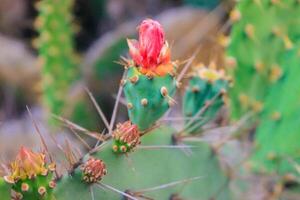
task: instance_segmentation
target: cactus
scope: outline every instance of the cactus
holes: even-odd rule
[[[171,127],[161,126],[155,129],[151,127],[168,108],[171,96],[175,90],[174,66],[166,56],[168,51],[165,45],[163,53],[159,53],[164,61],[159,63],[155,63],[163,66],[153,66],[146,68],[143,61],[136,67],[136,60],[132,61],[127,76],[131,79],[123,86],[127,100],[134,100],[133,96],[127,95],[134,93],[144,97],[149,92],[153,96],[147,96],[149,103],[138,102],[146,108],[138,107],[136,113],[130,113],[137,104],[132,101],[133,106],[128,108],[131,121],[119,123],[113,131],[97,137],[95,133],[90,134],[94,137],[101,138],[102,142],[93,148],[83,156],[75,156],[72,148],[65,152],[70,161],[71,167],[61,176],[55,175],[55,181],[53,173],[55,169],[53,164],[47,164],[44,153],[35,153],[25,148],[21,149],[16,159],[11,165],[11,173],[4,177],[6,181],[17,194],[17,199],[65,200],[72,199],[106,199],[115,200],[123,198],[128,199],[205,199],[230,200],[231,196],[228,185],[230,180],[223,171],[220,166],[217,149],[213,150],[209,144],[196,141],[185,141]],[[147,32],[148,36],[153,33],[162,33],[159,22],[148,19],[141,24],[140,30]],[[148,41],[148,47],[154,45],[151,36]],[[150,48],[145,57],[147,59],[154,49]],[[150,117],[146,116],[146,111],[154,115]],[[138,77],[133,84],[132,77]],[[134,45],[134,41],[129,41],[129,45]],[[143,118],[137,114],[143,114]],[[132,55],[135,60],[136,54]],[[130,53],[137,53],[135,50]],[[160,41],[165,44],[164,40]]]
[[[300,11],[300,2],[295,0],[277,1],[262,0],[256,1],[246,0],[240,2],[237,6],[231,13],[231,19],[234,23],[231,33],[231,41],[228,51],[230,67],[233,67],[234,86],[231,92],[231,100],[232,116],[235,120],[248,113],[253,113],[254,117],[252,122],[257,124],[255,139],[256,146],[253,155],[253,164],[255,168],[270,171],[281,171],[281,173],[290,172],[293,167],[289,162],[287,158],[292,159],[299,157],[299,145],[295,144],[299,140],[299,135],[296,130],[300,128],[297,119],[299,109],[298,98],[299,88],[296,76],[299,72],[299,57]]]
[[[170,148],[164,148],[165,145],[172,145],[172,136],[173,130],[166,127],[162,128],[146,134],[141,139],[142,144],[150,149],[143,149],[142,146],[137,146],[134,151],[129,153],[128,156],[113,151],[114,141],[110,141],[98,152],[90,156],[101,159],[105,163],[107,171],[107,175],[105,175],[100,183],[111,186],[136,198],[144,196],[154,199],[168,199],[172,195],[179,194],[181,198],[196,199],[208,199],[212,198],[219,199],[230,199],[230,193],[226,185],[228,181],[228,179],[219,168],[218,161],[208,145],[204,144],[196,144],[190,150],[194,153],[188,157],[180,147],[176,149],[176,145],[173,145],[174,149]],[[57,200],[62,199],[90,199],[91,195],[88,185],[82,179],[82,171],[78,169],[69,175],[66,175],[59,180],[56,187],[55,192]],[[99,189],[94,186],[93,189],[95,199],[120,199],[122,195],[108,190]],[[182,184],[178,184],[164,189],[150,191],[145,193],[141,190],[178,181],[191,179],[187,182],[183,181]],[[89,160],[88,156],[83,160]],[[195,180],[200,176],[199,180]]]
[[[94,113],[89,111],[89,104],[84,93],[83,88],[79,82],[80,75],[78,57],[75,52],[74,48],[72,18],[71,12],[74,1],[72,0],[65,0],[57,2],[50,0],[41,0],[36,4],[39,14],[35,22],[35,26],[39,34],[39,36],[34,43],[38,50],[40,64],[42,68],[42,97],[44,106],[49,113],[66,116],[70,118],[75,122],[83,126],[90,128],[96,128],[96,117]],[[52,123],[55,121],[48,120]]]
[[[170,50],[166,41],[163,30],[160,24],[152,20],[148,19],[143,21],[139,28],[139,41],[133,40],[128,40],[129,52],[133,60],[128,60],[125,66],[129,68],[125,78],[122,82],[124,85],[124,91],[128,106],[130,120],[137,125],[140,130],[145,130],[153,125],[168,109],[168,108],[174,104],[172,97],[174,95],[176,87],[176,82],[174,77],[175,73],[175,63],[170,61]]]
[[[55,170],[55,164],[51,164],[47,166],[45,162],[45,154],[41,153],[36,153],[22,146],[17,156],[15,161],[11,163],[11,173],[9,176],[5,176],[4,178],[6,182],[12,185],[12,189],[15,193],[13,195],[15,199],[41,199],[50,200],[53,198],[52,193],[53,189],[56,185],[53,179],[53,173]]]
[[[73,4],[73,0],[67,0],[59,1],[59,3],[55,3],[51,0],[42,0],[37,3],[37,8],[39,12],[39,15],[35,22],[35,26],[39,33],[39,37],[36,41],[36,45],[38,48],[40,64],[42,65],[42,85],[44,94],[43,99],[45,106],[52,112],[56,114],[61,114],[66,105],[67,95],[69,92],[71,86],[78,77],[78,69],[74,60],[75,56],[73,46],[73,33],[71,29],[71,21],[72,19],[70,13]]]
[[[53,182],[52,179],[53,165],[46,165],[44,154],[38,153],[34,153],[29,150],[22,148],[16,159],[12,164],[12,170],[10,175],[4,178],[8,183],[6,186],[12,185],[12,189],[16,192],[16,199],[21,199],[26,200],[30,199],[61,200],[76,199],[74,200],[93,199],[119,199],[128,195],[130,199],[136,199],[144,197],[155,199],[167,199],[178,194],[181,198],[196,199],[214,199],[227,200],[231,199],[231,195],[228,189],[228,182],[229,180],[220,168],[216,154],[212,151],[208,144],[192,142],[186,143],[187,146],[178,146],[174,144],[173,129],[166,127],[162,127],[142,136],[141,141],[143,145],[134,146],[134,151],[127,152],[115,152],[114,148],[115,144],[115,140],[109,139],[102,148],[98,146],[73,165],[69,172],[60,177]],[[117,192],[97,187],[114,188]],[[186,155],[184,149],[192,152],[192,155]],[[10,198],[2,197],[3,200],[9,200]],[[119,135],[121,129],[117,128]],[[128,126],[127,121],[124,126]]]
[[[185,92],[183,99],[183,115],[187,118],[186,122],[186,126],[187,132],[195,132],[210,120],[214,118],[221,107],[224,103],[224,96],[227,91],[228,85],[228,77],[226,77],[223,70],[216,70],[213,63],[209,68],[203,66],[197,67],[198,71],[194,73],[189,81],[188,86]],[[193,120],[196,122],[191,123],[192,119],[188,119],[194,117],[198,117],[195,115],[199,115],[200,119]]]

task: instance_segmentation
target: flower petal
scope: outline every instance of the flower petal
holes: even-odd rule
[[[142,60],[143,60],[139,50],[139,44],[137,40],[131,39],[127,39],[127,41],[129,49],[129,53],[133,60],[134,60],[136,64],[140,65],[142,64]]]

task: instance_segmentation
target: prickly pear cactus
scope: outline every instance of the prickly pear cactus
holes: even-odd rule
[[[154,35],[159,36],[161,32],[160,23],[148,19],[141,24],[142,34],[141,40],[146,41],[148,50],[143,53],[142,42],[140,48],[144,61],[137,66],[137,59],[129,69],[129,78],[138,77],[133,79],[136,85],[129,87],[130,79],[124,86],[127,99],[132,100],[133,96],[127,95],[133,93],[149,98],[149,102],[139,101],[143,106],[149,106],[148,114],[153,114],[152,118],[147,116],[140,106],[135,113],[130,114],[136,103],[132,101],[133,106],[128,108],[130,116],[134,121],[128,121],[118,124],[115,129],[104,135],[90,134],[100,140],[95,147],[90,149],[86,155],[74,156],[75,149],[69,148],[65,153],[71,165],[66,174],[53,176],[54,165],[47,164],[44,154],[38,153],[22,148],[16,159],[11,165],[11,173],[5,176],[6,185],[11,186],[17,199],[32,200],[32,199],[59,200],[76,199],[74,200],[101,199],[117,200],[122,199],[130,199],[134,200],[141,199],[203,199],[230,200],[231,196],[228,185],[230,180],[222,170],[218,158],[218,152],[207,143],[196,141],[185,141],[183,137],[170,127],[162,126],[154,129],[154,124],[168,108],[172,93],[175,88],[174,77],[170,74],[174,69],[174,65],[165,57],[167,51],[159,49],[159,61],[148,60],[156,49],[151,46],[161,42],[165,45],[164,40],[156,41]],[[163,66],[141,65],[150,61]],[[137,47],[137,43],[130,40],[129,44]],[[137,53],[133,56],[138,56],[137,52],[133,50],[131,45],[131,53]],[[143,118],[138,118],[137,114],[144,114]],[[4,189],[0,181],[0,190]],[[174,89],[169,84],[174,84]],[[139,82],[143,87],[138,86]],[[8,200],[11,198],[3,198]]]
[[[256,136],[255,141],[257,145],[254,151],[254,165],[263,170],[268,170],[273,171],[278,169],[287,172],[287,169],[292,167],[287,160],[287,154],[292,160],[299,156],[299,146],[294,142],[299,139],[299,135],[296,130],[300,128],[297,118],[300,106],[298,102],[299,86],[296,76],[299,72],[299,57],[300,11],[300,2],[295,0],[277,1],[262,0],[258,1],[245,0],[238,3],[237,7],[231,12],[231,18],[234,23],[231,35],[231,41],[228,51],[229,58],[231,65],[234,79],[234,86],[231,92],[231,106],[233,119],[237,119],[247,113],[254,113],[256,117],[254,119],[257,123]]]
[[[0,199],[6,200],[10,200],[10,190],[9,186],[12,186],[12,198],[27,200],[35,199],[46,200],[65,200],[72,199],[76,200],[103,199],[117,200],[122,198],[129,199],[138,199],[142,198],[157,199],[171,199],[176,196],[185,199],[205,199],[228,200],[232,198],[228,187],[229,179],[220,168],[218,159],[215,153],[208,144],[196,142],[189,142],[179,146],[174,143],[174,130],[168,127],[162,127],[142,136],[141,139],[142,145],[135,143],[132,147],[131,151],[115,152],[115,146],[116,138],[108,140],[96,147],[72,166],[66,174],[53,180],[54,165],[47,165],[45,161],[45,156],[41,153],[35,153],[27,149],[22,148],[16,159],[11,165],[11,174],[5,177],[6,183],[0,181],[0,191],[4,190]],[[114,134],[128,136],[128,133],[137,131],[135,125],[130,128],[127,121],[117,127]],[[128,138],[124,143],[133,144],[133,141],[140,140],[139,136]],[[124,126],[122,130],[119,126]]]
[[[212,65],[208,68],[203,66],[197,67],[198,71],[193,74],[189,82],[183,98],[183,112],[185,117],[187,118],[186,123],[188,126],[187,132],[195,132],[210,120],[214,118],[224,103],[224,96],[227,91],[229,83],[228,81],[228,77],[225,76],[224,71],[215,69],[214,65]],[[197,119],[192,123],[190,123],[192,117],[196,117]],[[198,118],[196,115],[199,115]]]
[[[184,199],[230,199],[230,193],[227,186],[228,179],[220,169],[217,158],[211,150],[209,146],[205,144],[186,144],[194,146],[190,148],[192,155],[186,155],[183,149],[176,145],[172,144],[172,139],[173,129],[164,127],[146,134],[141,139],[142,145],[136,146],[134,151],[127,154],[114,151],[114,141],[108,141],[106,145],[100,150],[91,156],[102,160],[105,164],[107,174],[102,173],[102,180],[94,185],[85,182],[82,174],[84,167],[80,167],[70,174],[63,177],[57,182],[57,186],[55,190],[56,200],[75,199],[91,199],[90,187],[92,188],[95,199],[105,199],[118,200],[126,196],[108,189],[105,187],[110,186],[133,197],[128,199],[138,199],[143,197],[147,197],[153,199],[168,199],[177,194]],[[90,160],[89,155],[83,160]]]
[[[174,103],[171,97],[175,92],[175,81],[174,77],[168,74],[162,77],[152,77],[150,78],[145,75],[141,74],[135,67],[130,67],[128,71],[127,77],[124,84],[124,92],[126,97],[129,116],[133,123],[138,125],[140,130],[144,130],[148,128],[162,116],[169,108]]]
[[[176,82],[174,77],[175,73],[175,63],[171,62],[170,57],[170,50],[168,44],[165,40],[164,32],[161,26],[158,22],[149,19],[143,21],[139,28],[139,41],[135,40],[128,40],[129,52],[133,60],[128,60],[126,64],[128,68],[128,72],[125,78],[122,82],[124,85],[124,91],[128,106],[130,120],[137,125],[140,130],[144,130],[152,126],[168,109],[168,108],[174,104],[172,97],[174,95],[176,87]]]
[[[56,185],[54,181],[53,174],[55,170],[55,165],[51,164],[47,166],[45,162],[45,155],[41,153],[35,153],[29,150],[22,146],[17,156],[15,161],[11,163],[11,174],[4,177],[5,181],[11,185],[13,193],[13,198],[18,199],[39,199],[52,200],[53,197],[52,194],[53,189]]]

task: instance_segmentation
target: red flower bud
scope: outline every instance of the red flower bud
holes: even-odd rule
[[[130,55],[137,66],[141,68],[141,73],[145,74],[154,75],[158,75],[163,76],[171,70],[170,65],[170,53],[168,45],[165,39],[165,34],[162,27],[160,23],[156,21],[149,19],[145,19],[139,27],[139,41],[132,39],[127,40],[129,48]],[[163,70],[161,69],[165,64],[168,70]],[[156,69],[161,68],[158,70]]]

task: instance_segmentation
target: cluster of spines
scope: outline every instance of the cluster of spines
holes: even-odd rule
[[[140,138],[140,133],[136,125],[134,125],[129,121],[125,121],[127,122],[117,124],[117,126],[115,130],[112,135],[114,140],[113,150],[114,152],[123,153],[127,153],[133,150],[137,145],[141,143]]]
[[[91,184],[92,183],[96,183],[100,181],[107,173],[106,166],[104,162],[102,160],[93,158],[94,157],[90,157],[81,167],[82,173],[82,180],[87,183]]]

